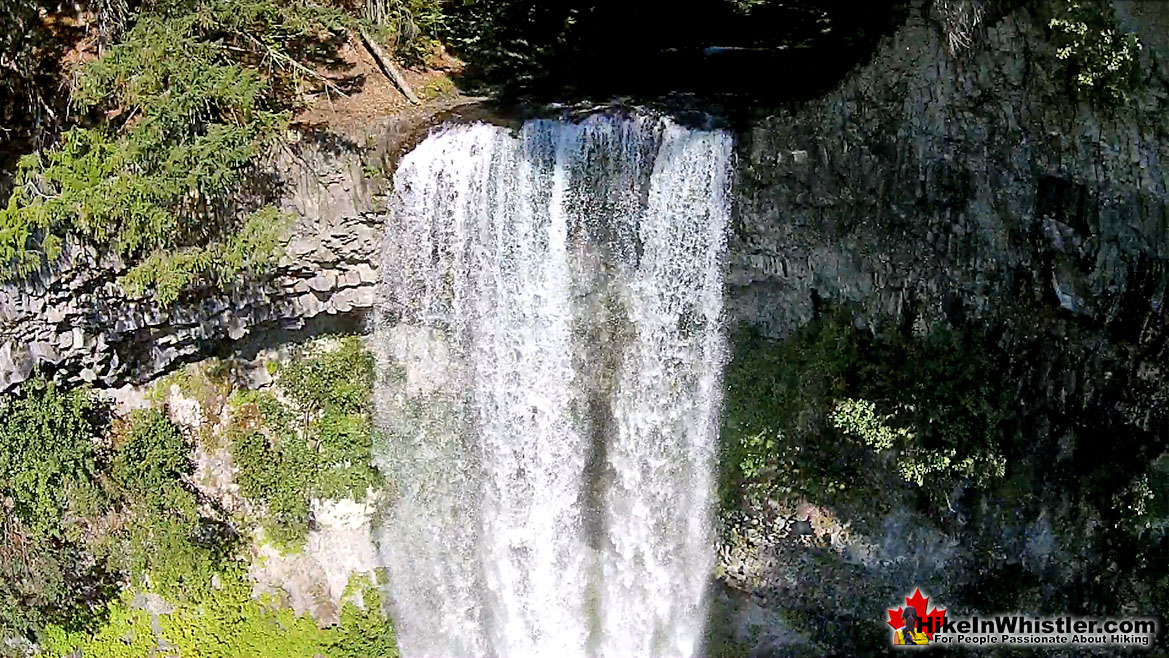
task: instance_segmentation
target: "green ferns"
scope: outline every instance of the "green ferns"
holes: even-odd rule
[[[373,358],[356,337],[344,338],[335,350],[301,353],[276,371],[278,390],[286,396],[286,402],[270,391],[245,393],[235,396],[231,452],[239,471],[238,480],[243,495],[266,506],[265,533],[278,545],[292,549],[302,542],[311,524],[309,501],[314,498],[335,499],[346,497],[363,498],[369,488],[378,486],[382,479],[372,464],[372,436],[371,399],[373,375]]]

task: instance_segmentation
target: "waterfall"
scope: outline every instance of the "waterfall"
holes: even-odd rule
[[[448,126],[425,139],[397,168],[384,260],[385,301],[376,327],[378,459],[394,490],[381,518],[378,540],[387,572],[400,645],[404,656],[598,656],[609,658],[695,655],[705,626],[705,592],[714,562],[712,521],[720,378],[727,348],[720,323],[723,294],[721,263],[728,228],[732,141],[725,132],[693,130],[658,117],[593,116],[578,123],[531,120],[516,132],[485,124]]]

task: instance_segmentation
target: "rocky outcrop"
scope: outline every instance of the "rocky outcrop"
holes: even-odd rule
[[[1149,519],[1133,530],[1114,503],[1169,447],[1169,347],[1165,300],[1169,290],[1169,194],[1164,35],[1152,30],[1141,55],[1142,91],[1121,109],[1097,107],[1072,95],[1046,34],[1045,3],[1016,3],[1008,14],[988,16],[968,51],[951,54],[933,3],[915,0],[905,23],[833,91],[821,98],[755,114],[740,127],[735,232],[729,243],[727,309],[730,319],[783,339],[831,306],[847,308],[862,330],[923,335],[936,327],[983,330],[1009,358],[998,380],[1020,400],[1010,414],[1020,430],[1008,473],[1020,474],[1012,495],[955,490],[944,512],[915,509],[910,490],[904,508],[884,518],[846,518],[824,501],[765,501],[728,515],[717,584],[727,642],[756,655],[872,655],[884,647],[883,609],[921,585],[959,613],[1000,605],[1053,612],[1121,612],[1167,614],[1166,520]],[[349,144],[303,143],[281,166],[287,208],[297,216],[285,256],[274,275],[224,294],[205,292],[165,311],[149,300],[125,298],[114,283],[121,266],[77,250],[63,268],[27,285],[0,287],[0,389],[11,390],[37,366],[52,366],[61,380],[111,386],[148,379],[178,363],[274,329],[302,327],[326,317],[360,319],[375,301],[386,176],[395,155],[427,117],[389,118]],[[1118,0],[1121,21],[1136,21],[1163,8]],[[995,582],[1013,585],[1008,597],[996,599],[980,592]]]
[[[180,364],[220,350],[224,345],[276,329],[296,331],[321,320],[343,318],[358,325],[373,303],[379,272],[387,172],[404,147],[440,114],[461,103],[458,99],[385,119],[364,127],[361,136],[302,135],[276,163],[282,208],[294,217],[284,254],[274,270],[261,278],[240,281],[228,291],[194,290],[168,309],[149,298],[128,298],[116,283],[126,269],[124,262],[98,255],[92,248],[72,247],[56,266],[31,280],[0,285],[0,392],[12,390],[39,368],[51,371],[56,379],[69,384],[88,383],[105,388],[146,381]]]
[[[737,199],[741,229],[732,244],[731,280],[738,317],[780,336],[813,316],[813,299],[858,305],[868,318],[919,316],[930,322],[944,320],[956,302],[973,318],[1013,312],[1021,305],[1036,306],[1103,324],[1141,325],[1145,319],[1162,317],[1169,278],[1169,214],[1166,210],[1169,150],[1163,118],[1166,89],[1146,61],[1144,90],[1129,107],[1099,109],[1073,97],[1042,27],[1043,17],[1025,7],[987,26],[974,50],[956,58],[948,55],[941,31],[929,13],[920,7],[874,58],[827,98],[755,120],[740,141],[743,165]]]

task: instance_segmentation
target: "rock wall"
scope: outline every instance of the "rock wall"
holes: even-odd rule
[[[951,55],[931,2],[913,0],[906,22],[837,88],[822,98],[753,114],[740,131],[735,233],[729,243],[729,318],[783,339],[831,306],[848,307],[863,330],[923,333],[937,326],[995,328],[1012,361],[1001,380],[1027,402],[1019,410],[1026,442],[1016,465],[1033,469],[1024,505],[998,515],[993,497],[954,498],[948,525],[909,508],[887,519],[866,519],[867,535],[821,501],[769,501],[727,517],[727,541],[720,549],[716,640],[756,655],[869,655],[881,651],[857,639],[881,635],[883,609],[918,586],[929,587],[957,611],[973,610],[979,584],[1010,578],[1031,585],[1019,604],[1058,613],[1087,609],[1089,601],[1131,596],[1133,611],[1157,615],[1163,560],[1124,537],[1074,477],[1095,462],[1115,461],[1137,473],[1169,448],[1166,294],[1169,289],[1169,144],[1166,139],[1163,35],[1152,34],[1142,55],[1142,93],[1121,110],[1102,109],[1072,96],[1045,33],[1046,3],[1029,3],[986,20],[969,51]],[[127,299],[114,284],[123,266],[75,249],[61,267],[28,284],[0,286],[0,390],[11,391],[38,366],[51,366],[60,380],[112,387],[145,380],[228,345],[337,318],[359,322],[375,302],[387,174],[397,153],[445,106],[366,127],[353,141],[304,143],[280,164],[286,207],[297,215],[285,256],[273,276],[219,295],[205,292],[164,311],[149,299]],[[1122,21],[1135,21],[1157,8],[1118,1]],[[1142,535],[1140,546],[1167,548],[1163,526]],[[783,84],[782,75],[759,83]]]
[[[352,136],[304,135],[276,162],[281,206],[294,216],[285,253],[273,272],[256,280],[242,280],[229,291],[195,290],[167,309],[148,298],[128,298],[115,282],[127,269],[118,259],[100,257],[90,248],[71,248],[56,266],[32,280],[0,285],[0,392],[11,391],[40,367],[53,372],[56,379],[69,384],[88,383],[104,389],[146,381],[179,365],[221,350],[225,345],[279,330],[295,331],[337,320],[359,324],[373,304],[380,260],[387,173],[400,153],[433,119],[463,102],[458,99],[389,117]]]
[[[1147,517],[1131,531],[1117,501],[1169,448],[1169,334],[1165,306],[1169,277],[1169,144],[1166,140],[1164,53],[1155,41],[1141,52],[1141,92],[1122,109],[1100,108],[1072,96],[1045,31],[1047,3],[1028,3],[983,25],[971,50],[952,56],[931,4],[915,1],[904,25],[837,89],[822,99],[755,116],[741,135],[736,234],[730,243],[730,319],[783,339],[830,307],[847,308],[862,331],[923,335],[937,327],[984,330],[995,336],[1008,365],[993,377],[1018,396],[1019,441],[1007,474],[1017,480],[992,492],[951,491],[948,511],[916,508],[913,490],[903,493],[904,509],[885,518],[835,516],[829,501],[767,501],[727,516],[719,570],[719,614],[736,650],[758,655],[876,655],[884,652],[884,611],[919,586],[958,615],[989,605],[1048,612],[1169,614],[1164,592],[1165,519]],[[1005,599],[982,595],[1006,582],[1011,592]],[[749,624],[765,610],[783,623]],[[1118,2],[1130,14],[1158,10]],[[729,641],[712,631],[715,644]]]
[[[861,306],[869,318],[913,315],[941,321],[956,301],[974,318],[1016,311],[1021,306],[1041,306],[1105,325],[1162,317],[1169,272],[1169,220],[1165,163],[1169,161],[1164,114],[1165,89],[1147,61],[1144,97],[1119,111],[1099,110],[1070,96],[1042,27],[1043,17],[1025,7],[987,26],[971,53],[950,57],[932,15],[921,6],[874,58],[827,98],[755,120],[742,139],[739,211],[740,229],[732,246],[731,280],[738,318],[782,335],[811,318],[814,297]]]

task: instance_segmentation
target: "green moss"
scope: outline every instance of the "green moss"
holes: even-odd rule
[[[157,642],[152,631],[150,615],[146,611],[132,608],[125,597],[108,605],[104,610],[105,622],[94,631],[71,630],[61,626],[49,626],[40,637],[42,656],[63,657],[73,655],[74,650],[81,649],[81,657],[122,658],[135,658],[139,656],[151,656],[157,650]]]
[[[443,76],[435,79],[427,83],[423,88],[421,93],[422,97],[428,100],[439,98],[444,96],[454,91],[456,87],[454,83],[449,77]]]

